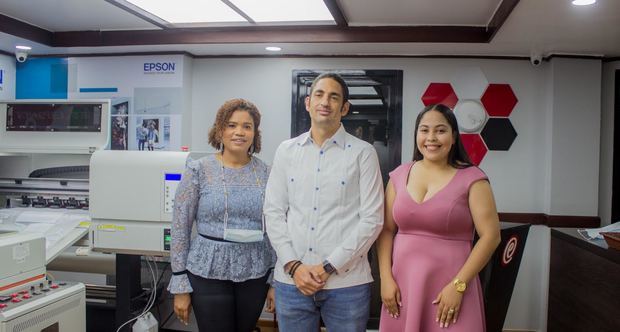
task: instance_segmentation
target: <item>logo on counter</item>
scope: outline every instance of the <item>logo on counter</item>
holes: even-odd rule
[[[175,73],[175,69],[176,63],[172,62],[147,62],[143,64],[144,75],[145,74],[173,74]]]
[[[503,251],[501,263],[503,267],[509,264],[512,260],[517,250],[518,242],[518,237],[514,234],[508,241]]]

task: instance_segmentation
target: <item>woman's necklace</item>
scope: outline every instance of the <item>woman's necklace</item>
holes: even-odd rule
[[[223,187],[224,195],[224,221],[225,225],[224,226],[227,230],[228,212],[228,195],[229,193],[227,187],[225,176],[225,169],[223,151],[220,155],[221,159],[216,158],[220,162],[221,170],[221,178]],[[262,190],[262,183],[256,172],[256,167],[254,158],[250,156],[250,161],[253,173],[255,177],[257,186],[261,191],[261,202],[265,203],[264,202],[264,190]],[[264,227],[264,220],[263,221],[263,229]],[[264,219],[264,214],[262,218]]]

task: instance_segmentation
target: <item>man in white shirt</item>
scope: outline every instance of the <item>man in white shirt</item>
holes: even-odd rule
[[[275,271],[276,305],[280,330],[286,332],[317,332],[321,316],[329,331],[348,332],[365,331],[369,314],[371,273],[367,253],[381,230],[383,222],[383,188],[377,153],[371,145],[347,133],[341,123],[341,118],[349,112],[348,89],[344,80],[338,74],[326,73],[316,78],[304,103],[311,119],[311,131],[281,143],[277,150],[267,186],[264,209],[268,236],[278,256]]]

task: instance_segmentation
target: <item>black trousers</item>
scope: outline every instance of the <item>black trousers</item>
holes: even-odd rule
[[[267,283],[268,274],[258,279],[253,279],[242,282],[236,282],[224,280],[206,279],[188,272],[189,281],[193,289],[191,296],[192,305],[200,332],[251,332],[255,327],[263,308],[269,287]]]

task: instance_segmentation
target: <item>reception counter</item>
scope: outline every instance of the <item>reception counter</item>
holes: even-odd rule
[[[548,332],[563,331],[620,331],[620,251],[608,247],[604,240],[588,241],[580,236],[575,228],[553,228],[551,232],[551,251],[548,320]]]

